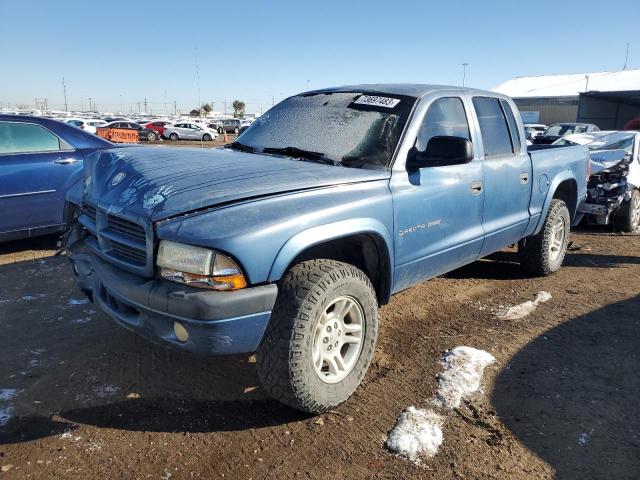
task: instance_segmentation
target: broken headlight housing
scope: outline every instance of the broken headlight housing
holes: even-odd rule
[[[247,285],[244,275],[237,263],[227,256],[211,249],[165,240],[160,242],[156,263],[159,268],[160,276],[164,279],[196,287],[218,290],[235,290],[243,288]]]

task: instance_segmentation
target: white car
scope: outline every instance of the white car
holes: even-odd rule
[[[182,140],[194,140],[211,141],[218,137],[217,131],[210,129],[205,126],[201,126],[194,122],[178,122],[172,126],[165,128],[163,135],[173,141]]]
[[[543,124],[524,124],[525,133],[527,140],[533,140],[537,136],[543,133],[548,127]]]
[[[70,118],[62,120],[65,123],[70,124],[76,127],[91,133],[95,134],[98,127],[102,127],[107,125],[107,121],[92,119]]]

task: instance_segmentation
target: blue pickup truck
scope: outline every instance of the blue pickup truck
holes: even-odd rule
[[[84,156],[101,148],[113,148],[113,144],[75,127],[49,118],[13,115],[0,115],[0,241],[13,240],[64,231],[68,219],[68,213],[65,209],[65,196],[69,188],[82,178]]]
[[[105,312],[122,325],[160,344],[207,355],[256,352],[257,369],[263,386],[273,397],[295,408],[317,414],[346,400],[361,382],[373,356],[378,327],[377,307],[389,302],[393,294],[517,243],[522,266],[534,275],[549,275],[561,267],[577,206],[585,196],[589,156],[585,146],[538,147],[529,153],[516,107],[508,97],[485,91],[444,86],[379,84],[350,86],[308,92],[285,99],[254,122],[234,143],[220,149],[122,148],[99,151],[86,160],[84,181],[67,195],[76,212],[77,224],[67,232],[64,241],[78,286]]]

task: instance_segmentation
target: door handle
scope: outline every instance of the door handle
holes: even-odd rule
[[[476,195],[480,194],[483,190],[483,185],[482,181],[474,181],[470,186],[472,194]]]
[[[54,161],[55,164],[63,165],[67,165],[72,164],[77,162],[78,160],[74,158],[62,158]]]
[[[520,184],[524,184],[528,183],[529,177],[529,173],[528,173],[524,172],[526,173],[521,173],[519,177],[520,179]]]

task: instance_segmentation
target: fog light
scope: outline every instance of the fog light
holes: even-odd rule
[[[185,327],[179,323],[178,322],[174,322],[174,333],[178,340],[182,342],[187,342],[189,338],[189,334]]]

